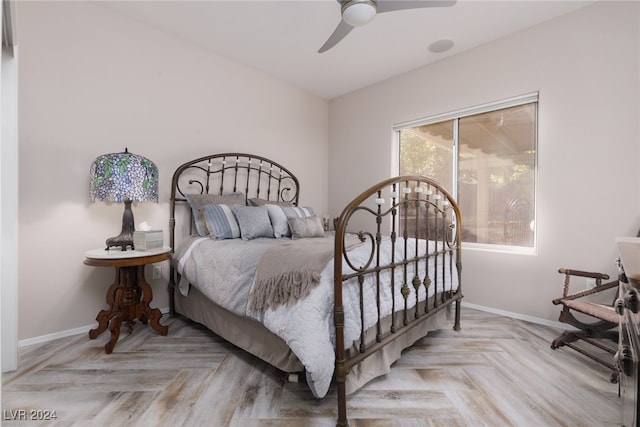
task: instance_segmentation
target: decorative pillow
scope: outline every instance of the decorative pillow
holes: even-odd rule
[[[236,193],[224,194],[186,194],[185,197],[192,210],[192,212],[197,233],[201,236],[205,236],[209,235],[209,231],[206,227],[206,223],[201,212],[200,208],[208,204],[245,205],[245,198],[243,193],[237,192]]]
[[[287,218],[302,217],[309,217],[314,215],[314,210],[310,207],[305,207],[285,206],[281,206]]]
[[[320,237],[324,237],[325,233],[323,228],[322,221],[315,215],[308,217],[301,217],[289,218],[288,221],[292,236],[293,239]]]
[[[229,205],[223,204],[207,204],[202,207],[200,211],[205,221],[206,227],[209,232],[209,236],[215,240],[219,240],[237,238],[241,237],[240,229],[235,216]]]
[[[274,237],[278,238],[281,237],[290,237],[291,233],[288,221],[289,218],[302,217],[308,217],[313,215],[313,209],[309,207],[300,208],[291,205],[285,206],[273,204],[267,204],[268,213],[274,232]]]
[[[290,237],[291,235],[289,228],[288,219],[284,211],[281,206],[273,204],[268,204],[264,206],[266,206],[268,213],[269,218],[273,229],[274,237],[278,238],[283,237]]]
[[[240,235],[243,240],[251,240],[260,237],[274,237],[274,232],[269,218],[268,211],[266,206],[260,206],[256,207],[252,206],[233,205],[231,208],[237,219],[240,229]]]
[[[293,206],[292,202],[278,201],[262,199],[263,198],[251,198],[247,200],[247,201],[250,206],[260,206],[270,204],[281,206]]]

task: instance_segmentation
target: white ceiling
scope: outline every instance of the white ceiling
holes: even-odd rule
[[[322,54],[316,53],[340,21],[340,6],[336,0],[296,0],[282,1],[264,0],[246,1],[196,0],[124,1],[111,0],[100,3],[115,12],[123,14],[193,43],[220,55],[255,68],[326,99],[330,99],[461,52],[586,6],[595,1],[511,0],[486,1],[480,0],[459,0],[453,7],[417,9],[380,14],[370,24],[355,29],[335,47]],[[443,53],[431,53],[428,48],[430,44],[441,39],[451,39],[456,43],[451,50]]]

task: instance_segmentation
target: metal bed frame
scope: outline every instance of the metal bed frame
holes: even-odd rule
[[[348,426],[345,380],[351,369],[442,310],[453,305],[455,311],[454,330],[460,330],[460,302],[462,298],[461,273],[461,240],[462,227],[460,211],[454,199],[439,183],[425,176],[402,176],[388,179],[376,184],[353,199],[333,222],[335,231],[334,274],[334,321],[336,336],[335,363],[335,377],[338,395],[338,426]],[[274,202],[287,202],[298,205],[300,189],[298,180],[287,168],[262,156],[240,153],[224,153],[197,158],[178,167],[173,175],[171,187],[169,237],[172,250],[176,247],[176,206],[187,205],[185,193],[218,194],[242,191],[247,199],[255,197]],[[344,318],[343,291],[346,286],[359,286],[361,314],[365,304],[378,304],[378,317],[373,328],[375,332],[373,340],[363,331],[357,343],[344,343]],[[371,248],[369,260],[363,265],[354,265],[345,246],[345,237],[355,232]],[[384,318],[380,313],[380,300],[384,285],[380,279],[384,273],[391,273],[393,315]],[[394,249],[398,248],[403,255],[389,263],[382,262],[380,256],[382,236],[389,236]],[[362,288],[373,278],[377,301],[364,301]],[[174,301],[176,271],[172,263],[169,287],[171,312],[175,314]],[[421,304],[418,300],[418,290],[434,288],[433,296]],[[193,234],[193,221],[191,209],[187,215],[185,208],[184,217],[189,222],[188,230],[182,229],[183,234]],[[429,265],[436,265],[441,260],[441,271],[432,271],[433,280],[429,276]],[[426,272],[423,278],[416,274],[421,263]],[[445,276],[458,278],[455,285],[446,281]],[[396,302],[396,286],[402,297]],[[425,251],[418,250],[423,243]]]

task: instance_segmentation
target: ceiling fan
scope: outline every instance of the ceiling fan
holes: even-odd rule
[[[355,27],[365,25],[373,20],[377,14],[387,12],[402,10],[432,7],[442,7],[453,6],[457,0],[359,0],[337,0],[341,7],[341,12],[342,18],[337,27],[323,46],[319,49],[318,53],[324,52],[335,46],[339,42]]]

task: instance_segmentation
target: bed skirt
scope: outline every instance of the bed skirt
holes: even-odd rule
[[[183,296],[176,287],[174,294],[175,313],[181,314],[194,321],[203,325],[227,341],[265,361],[282,371],[290,373],[303,371],[304,367],[282,339],[274,334],[261,324],[247,317],[241,317],[212,302],[196,288],[191,285],[188,297]]]
[[[282,339],[255,320],[237,315],[212,302],[196,288],[191,286],[188,297],[183,296],[177,289],[174,293],[175,312],[203,325],[229,342],[263,360],[285,373],[300,373],[304,371],[304,366]],[[432,331],[444,328],[451,318],[452,307],[448,305],[419,326],[398,337],[392,342],[351,369],[346,379],[347,394],[351,394],[375,378],[390,372],[391,365],[400,358],[401,352]],[[373,336],[376,331],[368,331]],[[353,347],[350,351],[356,351]]]

